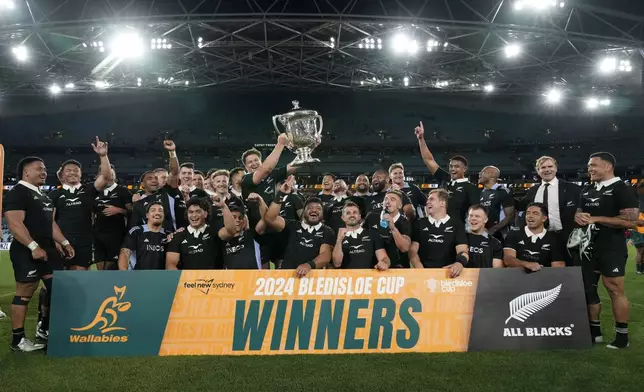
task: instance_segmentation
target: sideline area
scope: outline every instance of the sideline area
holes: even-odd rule
[[[631,347],[625,350],[610,350],[601,345],[589,351],[556,351],[441,354],[268,356],[264,357],[176,357],[51,359],[40,353],[23,354],[9,352],[10,326],[8,318],[0,321],[0,389],[9,391],[110,390],[142,391],[152,390],[179,391],[224,389],[228,391],[316,390],[369,391],[418,390],[445,391],[516,391],[525,390],[558,391],[582,389],[586,392],[616,390],[623,392],[641,390],[644,383],[640,373],[644,362],[644,276],[635,274],[632,256],[627,266],[626,291],[632,303],[629,327]],[[0,306],[7,314],[13,293],[13,274],[7,252],[0,252]],[[602,325],[606,340],[610,341],[614,333],[608,308],[602,314]],[[35,329],[36,307],[34,302],[28,311],[27,332],[31,337]],[[602,287],[600,293],[604,301],[609,300]]]

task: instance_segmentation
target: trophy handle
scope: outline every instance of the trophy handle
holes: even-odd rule
[[[319,120],[319,128],[318,128],[316,136],[318,137],[322,134],[323,126],[323,120],[321,116],[316,114],[315,119]]]
[[[278,135],[282,133],[283,133],[280,129],[277,124],[277,120],[278,120],[280,116],[278,115],[276,115],[272,117],[272,121],[273,121],[274,128]]]

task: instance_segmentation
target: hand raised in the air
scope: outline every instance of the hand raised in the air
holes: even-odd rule
[[[164,140],[163,144],[165,149],[169,151],[175,151],[176,149],[175,143],[171,140]]]
[[[96,137],[96,143],[91,143],[91,145],[94,151],[100,156],[106,156],[108,152],[107,142],[104,142],[99,139],[97,135]]]
[[[415,134],[418,139],[423,139],[424,137],[424,127],[422,121],[420,121],[418,126],[415,129]]]
[[[288,135],[285,133],[281,133],[278,137],[278,144],[279,144],[285,147],[289,147],[289,144],[290,146],[292,142]]]

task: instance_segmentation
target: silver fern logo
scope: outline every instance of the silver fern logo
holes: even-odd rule
[[[562,285],[562,283],[554,288],[549,290],[538,292],[527,293],[515,298],[509,303],[510,315],[505,322],[506,326],[510,320],[513,319],[523,322],[534,314],[552,304],[558,297],[560,293]]]

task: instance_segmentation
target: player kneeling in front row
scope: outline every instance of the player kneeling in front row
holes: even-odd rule
[[[356,203],[350,201],[345,203],[342,213],[342,220],[347,227],[338,229],[337,241],[332,254],[333,262],[335,268],[353,269],[368,269],[373,268],[383,271],[388,269],[390,265],[390,261],[385,248],[384,243],[380,236],[377,232],[361,226],[362,218],[359,207]]]
[[[496,238],[488,234],[486,227],[488,220],[487,210],[479,204],[470,207],[468,211],[468,222],[470,231],[467,235],[469,248],[469,259],[468,268],[504,268],[503,257],[503,247],[500,241]]]
[[[221,256],[221,246],[220,238],[225,234],[232,237],[237,231],[235,223],[228,206],[223,200],[219,199],[215,202],[215,206],[221,209],[223,215],[224,225],[219,231],[206,223],[211,212],[209,200],[204,198],[191,198],[186,203],[189,226],[184,230],[175,233],[167,249],[166,256],[166,270],[207,270],[222,269],[223,263]]]
[[[331,261],[333,246],[335,242],[335,234],[331,228],[322,223],[323,212],[322,201],[316,197],[309,198],[305,203],[303,216],[301,221],[291,220],[286,220],[280,216],[280,208],[287,195],[278,191],[276,195],[264,217],[267,225],[279,232],[286,230],[288,234],[287,246],[280,269],[296,269],[296,277],[304,277],[312,269],[322,269]]]
[[[161,270],[165,269],[165,250],[167,243],[167,233],[163,228],[165,214],[164,210],[163,203],[159,201],[151,201],[146,208],[146,225],[134,226],[127,235],[121,248],[118,261],[119,270]]]
[[[414,268],[450,268],[450,276],[454,278],[459,276],[469,260],[467,235],[463,224],[460,220],[450,217],[447,213],[448,192],[443,189],[436,189],[429,193],[426,208],[427,218],[422,218],[415,221],[412,228],[412,241],[409,253],[409,259]]]
[[[526,225],[523,230],[509,232],[510,233],[506,239],[504,250],[504,262],[507,267],[523,267],[529,272],[535,272],[544,267],[565,267],[563,244],[558,243],[556,233],[547,231],[544,225],[548,218],[548,212],[544,204],[533,202],[528,205],[525,213]]]

